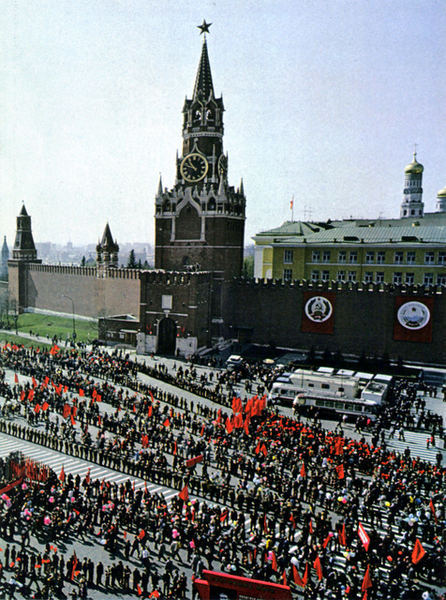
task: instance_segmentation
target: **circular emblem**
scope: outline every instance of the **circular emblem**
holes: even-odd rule
[[[397,316],[399,323],[404,327],[411,330],[417,330],[426,326],[430,319],[430,312],[427,306],[420,302],[414,301],[410,301],[405,303],[398,309]]]
[[[333,310],[332,304],[327,298],[319,296],[314,296],[308,300],[305,305],[305,313],[308,318],[312,321],[317,322],[323,322],[329,319],[332,314]]]

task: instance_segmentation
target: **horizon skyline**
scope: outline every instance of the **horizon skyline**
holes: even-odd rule
[[[15,236],[15,221],[23,201],[32,220],[34,242],[97,243],[108,220],[115,239],[144,239],[154,245],[154,202],[160,171],[165,188],[174,185],[175,151],[181,148],[181,113],[184,96],[191,97],[203,37],[196,28],[204,18],[212,24],[207,40],[215,91],[225,100],[225,150],[229,155],[229,182],[236,188],[243,177],[247,200],[245,245],[250,245],[255,234],[291,220],[290,201],[294,195],[294,220],[324,221],[351,218],[397,218],[402,197],[405,167],[412,159],[414,143],[418,143],[417,158],[425,167],[423,186],[426,212],[434,212],[437,191],[446,185],[446,152],[438,123],[444,121],[446,87],[439,64],[446,53],[441,41],[446,30],[446,17],[439,1],[422,6],[397,0],[390,9],[378,0],[359,6],[349,0],[319,1],[297,7],[291,2],[247,2],[241,7],[232,0],[223,1],[218,7],[207,0],[192,8],[188,3],[127,2],[99,1],[92,6],[85,0],[74,5],[64,0],[43,6],[33,0],[20,5],[7,5],[3,13],[2,66],[5,84],[0,96],[4,125],[0,139],[0,191],[3,209],[2,231],[11,247]]]

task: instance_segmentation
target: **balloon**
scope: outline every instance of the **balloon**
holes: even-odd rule
[[[43,521],[45,525],[49,525],[51,522],[51,520],[49,516],[45,516]]]

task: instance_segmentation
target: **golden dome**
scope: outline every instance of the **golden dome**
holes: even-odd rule
[[[412,163],[411,163],[405,167],[405,173],[414,173],[419,174],[423,173],[424,169],[423,165],[416,161],[416,153],[414,153],[414,157]]]
[[[446,196],[446,187],[445,187],[440,190],[439,190],[437,194],[437,198],[445,198]]]

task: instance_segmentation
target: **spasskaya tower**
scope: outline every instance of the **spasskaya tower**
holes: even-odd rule
[[[185,100],[183,111],[182,154],[176,158],[176,180],[173,189],[163,189],[161,177],[155,203],[155,268],[173,271],[196,270],[213,272],[216,279],[227,279],[240,276],[242,270],[245,214],[246,201],[242,181],[237,189],[228,184],[228,156],[223,147],[223,99],[215,97],[206,39],[210,24],[204,22],[199,27],[204,37],[192,98]]]

